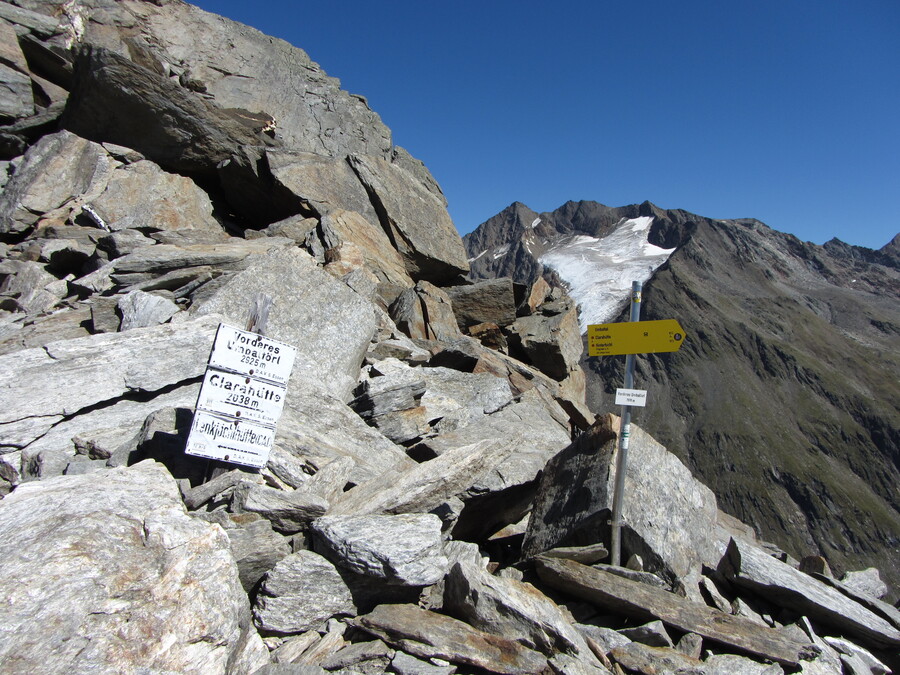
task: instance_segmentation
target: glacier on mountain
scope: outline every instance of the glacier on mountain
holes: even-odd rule
[[[657,268],[664,263],[675,249],[664,249],[649,243],[647,237],[653,220],[651,216],[623,220],[618,223],[612,233],[602,238],[575,235],[556,244],[538,259],[543,265],[556,271],[579,306],[579,320],[582,333],[587,332],[587,325],[610,322],[629,300],[632,281],[646,282]]]

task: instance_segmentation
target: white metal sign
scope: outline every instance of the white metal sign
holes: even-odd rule
[[[292,369],[296,352],[295,348],[287,344],[257,334],[220,324],[209,361],[209,366],[286,385]]]
[[[617,387],[615,405],[620,405],[640,407],[645,407],[647,399],[647,390],[642,390],[618,388]]]
[[[197,403],[197,408],[206,411],[240,419],[274,426],[282,413],[286,391],[286,387],[250,377],[209,368],[206,372]]]
[[[265,467],[274,439],[276,429],[254,423],[221,417],[198,410],[195,414],[186,449],[187,454],[259,468]]]

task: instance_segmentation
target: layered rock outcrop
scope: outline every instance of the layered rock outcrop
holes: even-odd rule
[[[612,420],[595,422],[585,403],[571,300],[540,283],[522,289],[505,280],[487,288],[465,282],[466,261],[436,183],[419,162],[391,144],[388,131],[360,99],[344,92],[298,49],[178,1],[0,2],[0,57],[16,93],[0,116],[6,186],[0,195],[0,656],[3,672],[366,673],[608,673],[641,661],[654,668],[677,657],[711,673],[721,656],[745,668],[814,669],[845,658],[878,666],[900,642],[894,609],[858,585],[804,575],[829,603],[844,589],[854,622],[834,622],[834,607],[802,606],[816,626],[792,613],[794,591],[760,593],[747,565],[748,530],[728,519],[676,458],[646,437],[647,460],[630,470],[634,523],[625,551],[645,558],[644,571],[608,568],[654,585],[648,594],[625,584],[624,602],[597,593],[593,563],[604,558],[603,500],[566,499],[566,522],[597,524],[572,547],[544,503],[574,487],[567,461],[585,450],[572,436],[607,439],[579,484],[591,490],[616,459]],[[218,465],[183,453],[202,374],[219,322],[241,327],[260,292],[274,300],[265,333],[298,349],[269,461],[260,470]],[[664,506],[675,489],[647,475],[657,465],[662,478],[683,481],[677,519]],[[755,641],[740,633],[753,606],[767,627]],[[667,629],[675,639],[661,656],[636,640],[660,640]],[[626,631],[636,616],[656,619],[652,628]],[[707,539],[697,538],[697,522],[714,529]],[[768,569],[765,549],[752,572]]]

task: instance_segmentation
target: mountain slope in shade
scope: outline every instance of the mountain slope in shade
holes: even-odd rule
[[[608,237],[622,218],[654,217],[647,234],[650,245],[675,249],[645,284],[642,320],[677,318],[690,336],[679,353],[639,356],[636,386],[649,390],[649,407],[635,412],[636,421],[681,458],[716,492],[722,506],[798,557],[820,552],[837,571],[875,563],[896,590],[900,584],[900,383],[900,258],[895,241],[876,252],[834,240],[822,246],[805,243],[753,220],[719,221],[645,204],[615,209],[592,203],[570,203],[550,214],[532,214],[522,205],[511,206],[467,237],[469,256],[493,246],[508,246],[509,253],[492,261],[492,271],[529,281],[515,265],[561,281],[538,260],[572,235]],[[596,411],[612,410],[615,386],[621,386],[624,357],[584,358],[590,406]],[[535,256],[524,244],[519,226],[538,218],[542,249]],[[474,274],[485,275],[485,265],[472,264]],[[620,314],[612,320],[625,320],[625,294]]]

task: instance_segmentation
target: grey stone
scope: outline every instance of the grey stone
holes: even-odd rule
[[[61,32],[60,20],[44,13],[34,11],[23,7],[19,7],[9,4],[5,4],[0,9],[0,18],[4,19],[12,23],[29,29],[35,32],[42,37],[49,37]]]
[[[0,396],[9,403],[0,410],[0,427],[3,431],[3,446],[24,447],[38,439],[49,447],[50,441],[70,443],[73,436],[83,431],[123,426],[128,421],[138,423],[152,410],[186,399],[193,405],[196,390],[179,390],[173,386],[190,382],[203,374],[218,322],[217,317],[205,317],[176,325],[169,324],[125,333],[101,334],[79,339],[49,343],[42,348],[24,350],[0,357]],[[145,395],[159,391],[160,397],[153,403],[127,400],[129,396],[139,392]]]
[[[731,582],[754,593],[776,605],[789,608],[802,613],[811,619],[837,628],[866,642],[882,648],[895,648],[900,645],[900,631],[879,616],[829,586],[770,556],[754,545],[732,539],[727,552],[720,566],[721,570]]]
[[[291,152],[282,150],[269,150],[266,154],[268,164],[273,176],[281,185],[311,206],[321,217],[338,211],[355,212],[371,225],[377,227],[382,238],[389,244],[386,236],[378,224],[378,217],[362,184],[344,157],[332,157],[320,154]]]
[[[344,637],[347,627],[344,623],[335,619],[329,619],[327,623],[327,628],[324,635],[295,660],[295,663],[303,664],[318,665],[324,660],[328,658],[346,645]]]
[[[237,326],[244,325],[251,300],[258,292],[265,292],[274,299],[266,334],[298,348],[290,381],[298,383],[289,387],[287,401],[301,382],[344,401],[349,400],[368,346],[376,328],[376,320],[372,305],[346,286],[318,268],[312,258],[298,249],[272,252],[255,260],[246,270],[235,275],[211,297],[192,309],[195,314],[219,313],[225,315]]]
[[[509,342],[511,353],[534,366],[557,381],[562,381],[578,366],[583,350],[581,334],[575,306],[567,311],[557,315],[549,316],[537,314],[519,318],[509,328]]]
[[[531,392],[527,392],[520,399],[496,412],[455,430],[423,441],[410,450],[412,457],[421,458],[444,454],[458,447],[464,447],[480,441],[490,441],[507,447],[509,454],[504,462],[494,465],[468,487],[464,496],[467,506],[454,530],[455,536],[465,538],[485,536],[505,525],[518,522],[530,508],[536,485],[535,480],[546,462],[570,442],[569,434],[553,417],[540,399]]]
[[[604,546],[600,544],[595,545],[574,547],[557,547],[544,552],[543,555],[550,557],[555,557],[567,559],[586,564],[591,564],[604,559],[608,556],[608,552]]]
[[[373,641],[355,642],[344,647],[322,660],[322,667],[328,670],[336,670],[352,668],[364,674],[384,672],[391,661],[394,651],[381,640],[371,640]]]
[[[380,158],[370,155],[351,155],[349,161],[372,197],[376,210],[383,214],[381,224],[404,259],[407,271],[414,280],[425,280],[438,283],[450,280],[461,274],[466,274],[469,268],[463,244],[442,202],[407,171]]]
[[[456,667],[451,665],[443,666],[438,666],[428,661],[417,658],[402,651],[397,651],[391,661],[391,668],[399,675],[453,675],[456,671]]]
[[[671,648],[663,647],[651,647],[635,642],[612,649],[609,655],[614,661],[630,671],[639,673],[678,672],[701,666],[701,662]]]
[[[299,551],[282,559],[264,578],[253,612],[255,624],[261,630],[276,634],[286,635],[323,627],[330,617],[357,614],[349,589],[334,566],[324,558],[310,551]]]
[[[0,62],[0,90],[3,94],[0,98],[0,116],[10,118],[23,118],[34,114],[35,110],[31,79],[23,73]]]
[[[332,505],[329,515],[391,514],[417,512],[428,512],[437,507],[449,498],[467,489],[485,472],[503,462],[514,449],[507,444],[491,440],[459,446],[432,460],[400,470],[390,470],[349,490]]]
[[[502,327],[512,324],[516,319],[516,306],[513,289],[513,284],[511,278],[502,278],[481,281],[471,285],[453,286],[445,289],[452,302],[454,313],[460,326],[464,330],[474,325],[489,322]]]
[[[885,675],[891,672],[889,668],[867,650],[860,647],[845,639],[841,638],[825,636],[823,639],[827,644],[840,653],[842,659],[846,656],[856,659],[863,666],[857,669],[859,673],[870,673],[873,675]]]
[[[702,666],[697,667],[683,671],[685,675],[781,675],[785,672],[779,664],[764,664],[742,656],[731,654],[714,654],[704,660]]]
[[[530,584],[491,575],[481,566],[458,561],[452,568],[445,582],[444,611],[464,620],[472,626],[497,635],[513,638],[530,648],[549,655],[562,651],[590,661],[594,658],[583,637],[570,623],[556,604]]]
[[[161,296],[137,290],[127,294],[118,301],[117,306],[122,316],[120,327],[120,331],[124,331],[158,325],[166,322],[179,312],[180,308],[174,302]]]
[[[694,632],[707,639],[737,648],[744,652],[782,663],[791,667],[797,667],[802,659],[809,658],[817,653],[815,648],[795,641],[772,629],[760,626],[740,617],[732,616],[690,601],[671,593],[622,578],[575,562],[539,556],[535,559],[538,574],[542,581],[553,588],[587,601],[604,610],[641,621],[661,620],[666,626],[685,632]]]
[[[0,233],[25,232],[37,222],[40,215],[62,208],[64,219],[71,211],[80,212],[77,198],[89,198],[103,189],[116,164],[102,147],[66,131],[61,131],[42,138],[27,151],[23,160],[0,194]]]
[[[592,663],[583,659],[577,658],[565,653],[558,653],[553,655],[549,659],[549,664],[552,671],[560,675],[611,675],[611,671],[602,665],[596,662]]]
[[[414,466],[403,450],[367,424],[349,407],[335,397],[294,385],[288,392],[283,412],[278,424],[273,451],[270,456],[274,460],[279,453],[293,459],[294,466],[309,465],[316,471],[338,458],[349,457],[354,463],[349,478],[350,483],[360,484],[384,473]],[[271,469],[290,485],[299,485],[299,480],[276,465]],[[286,467],[288,462],[282,461],[279,465]]]
[[[378,637],[398,649],[426,659],[437,657],[455,663],[483,668],[492,672],[513,675],[529,675],[540,672],[546,667],[546,659],[539,653],[526,648],[511,640],[477,630],[458,620],[421,609],[413,605],[381,605],[372,612],[351,621],[353,625]]]
[[[131,467],[78,476],[65,476],[22,486],[0,501],[0,570],[7,606],[1,618],[0,661],[16,672],[68,673],[75,672],[136,672],[143,668],[161,672],[184,672],[191,670],[225,674],[228,661],[242,658],[237,645],[249,648],[250,642],[242,636],[249,621],[249,606],[222,530],[186,516],[174,481],[161,465],[148,461]]]
[[[449,297],[443,290],[426,281],[419,281],[415,287],[404,290],[392,304],[389,309],[390,315],[398,327],[410,338],[428,340],[451,341],[462,336],[457,324]]]
[[[654,647],[674,647],[672,640],[665,628],[662,622],[657,620],[638,626],[620,629],[619,632],[630,640]]]
[[[578,623],[574,625],[584,636],[593,640],[596,644],[600,646],[604,653],[607,653],[616,647],[623,646],[633,641],[621,633],[611,628],[589,624],[582,624]]]
[[[36,313],[48,311],[56,306],[67,294],[67,285],[52,274],[47,271],[45,265],[36,262],[26,261],[8,261],[14,264],[8,268],[13,272],[5,277],[0,285],[0,299],[4,296],[14,299],[16,310],[28,313]]]
[[[702,654],[703,637],[695,633],[687,632],[680,638],[675,646],[675,649],[693,658],[700,658]]]
[[[155,163],[146,160],[122,166],[113,171],[103,192],[88,204],[111,231],[128,229],[149,228],[160,230],[198,229],[219,232],[221,227],[212,214],[213,208],[209,196],[190,179],[177,174],[165,172]]]
[[[623,507],[622,550],[624,555],[640,554],[649,570],[668,577],[667,582],[699,576],[701,564],[715,557],[712,538],[716,521],[716,501],[711,491],[693,478],[690,472],[678,459],[639,428],[633,425],[625,481],[625,498]],[[601,542],[608,544],[609,529],[606,523],[611,513],[619,421],[613,416],[606,416],[599,419],[590,430],[548,462],[543,474],[523,547],[523,555],[531,555],[558,545]],[[580,497],[589,493],[587,503]]]
[[[441,525],[439,518],[431,514],[401,514],[395,515],[327,516],[314,520],[310,529],[315,533],[317,549],[342,568],[358,574],[385,580],[390,583],[408,586],[427,586],[440,580],[447,573],[448,561],[442,550]]]
[[[209,519],[222,525],[228,536],[233,556],[238,567],[240,581],[244,589],[249,593],[261,578],[282,559],[291,553],[290,546],[286,538],[274,532],[268,520],[254,514],[257,519],[250,520],[247,514],[225,514],[219,510],[224,515],[219,519]]]
[[[343,210],[335,210],[322,217],[322,228],[327,237],[336,240],[325,251],[327,260],[341,260],[353,267],[362,266],[372,271],[378,283],[387,284],[400,289],[412,287],[414,283],[406,271],[402,258],[378,224],[377,215],[362,215],[353,211]]]
[[[884,597],[888,591],[887,584],[882,580],[878,568],[871,567],[863,570],[846,572],[840,580],[843,585],[855,592],[871,596],[877,599]]]
[[[114,143],[132,148],[171,171],[211,171],[219,163],[240,153],[240,147],[261,145],[262,141],[249,129],[234,120],[215,104],[195,96],[175,83],[119,54],[103,48],[89,45],[82,48],[78,54],[72,91],[63,120],[66,129],[92,140]]]
[[[235,511],[257,513],[270,521],[275,529],[285,533],[294,533],[303,529],[306,524],[328,511],[328,502],[318,495],[302,490],[282,490],[262,485],[243,483],[235,488],[232,504]]]
[[[497,411],[512,401],[513,397],[507,380],[485,373],[467,373],[452,369],[439,367],[415,368],[395,359],[387,359],[373,364],[358,390],[363,400],[359,396],[352,406],[365,417],[363,410],[371,410],[373,415],[377,415],[422,406],[425,410],[424,415],[426,422],[433,423],[454,413],[457,423],[461,426]],[[389,395],[394,398],[404,395],[398,400],[388,402]]]
[[[168,54],[185,68],[185,79],[200,83],[203,90],[224,108],[264,111],[275,118],[277,134],[289,148],[341,158],[351,152],[369,153],[387,157],[392,147],[390,131],[370,109],[363,98],[341,90],[339,81],[330,77],[303,51],[281,40],[276,40],[256,30],[188,5],[179,5],[161,10],[146,7],[141,27],[167,48]],[[233,47],[222,50],[225,43]]]

